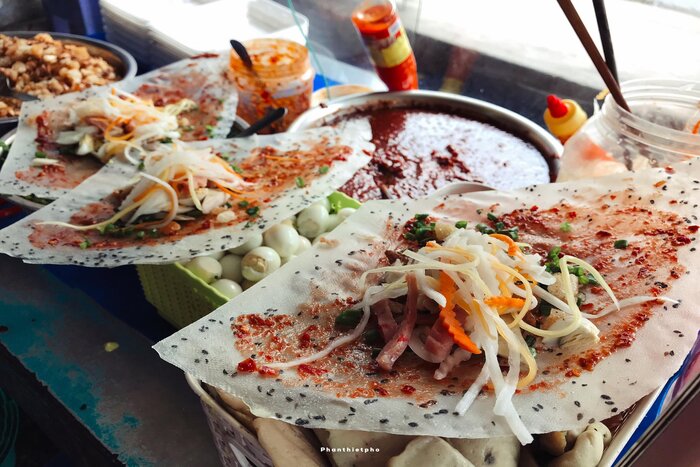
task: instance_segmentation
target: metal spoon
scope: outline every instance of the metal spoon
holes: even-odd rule
[[[284,117],[288,110],[283,107],[281,108],[269,108],[266,114],[260,119],[252,124],[247,128],[237,133],[232,128],[227,137],[230,138],[237,138],[250,136],[267,127],[276,121]]]
[[[17,92],[13,89],[8,77],[2,77],[0,80],[0,97],[9,97],[17,99],[23,101],[31,101],[39,99],[34,96],[24,93]]]

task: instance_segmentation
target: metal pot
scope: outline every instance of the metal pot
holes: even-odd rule
[[[88,51],[92,56],[101,57],[108,63],[114,67],[118,75],[122,77],[119,81],[132,78],[137,74],[137,64],[132,55],[122,48],[104,41],[77,35],[64,33],[48,32],[54,39],[59,40],[65,43],[78,45],[86,47]],[[7,118],[0,118],[0,135],[17,126],[18,117],[9,117]],[[41,31],[2,31],[0,34],[23,38],[32,38],[37,34],[42,33]]]
[[[544,157],[550,168],[550,178],[555,181],[560,159],[563,149],[558,140],[538,125],[524,117],[502,107],[480,100],[448,93],[429,91],[403,91],[401,92],[380,92],[350,96],[338,99],[327,105],[313,108],[302,114],[291,125],[287,131],[297,131],[322,126],[355,113],[380,108],[406,108],[434,110],[449,113],[488,124],[507,132],[533,145]]]

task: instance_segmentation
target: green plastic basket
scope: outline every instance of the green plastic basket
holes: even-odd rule
[[[162,317],[178,329],[183,328],[208,314],[228,301],[226,297],[178,263],[163,265],[137,265],[137,271],[146,298],[157,310]],[[335,192],[328,197],[331,205],[331,212],[336,212],[344,207],[358,208],[360,203],[344,194],[339,192]]]

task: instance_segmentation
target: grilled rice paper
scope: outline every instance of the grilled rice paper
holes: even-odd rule
[[[28,262],[105,267],[133,264],[165,263],[233,248],[245,242],[250,236],[284,220],[331,193],[370,160],[365,151],[371,147],[366,126],[340,133],[329,127],[298,133],[194,143],[173,142],[159,152],[150,153],[142,172],[128,163],[116,162],[110,163],[67,195],[0,232],[0,251]]]
[[[256,416],[275,418],[304,427],[371,431],[456,438],[483,438],[515,434],[523,444],[532,440],[531,434],[578,429],[621,412],[662,384],[677,371],[695,339],[700,320],[696,304],[700,296],[694,277],[700,268],[697,244],[700,162],[690,162],[670,168],[620,174],[592,180],[537,186],[510,192],[483,192],[414,201],[370,201],[316,246],[224,306],[154,346],[162,358],[202,380],[244,399]],[[495,251],[506,263],[521,255],[540,255],[542,264],[556,246],[559,266],[568,256],[584,260],[602,274],[594,287],[586,271],[586,300],[575,307],[591,326],[571,345],[544,343],[540,336],[527,344],[535,354],[535,376],[522,387],[529,365],[516,366],[517,391],[510,370],[515,354],[501,355],[495,363],[501,369],[476,385],[485,368],[484,355],[494,357],[495,345],[473,321],[462,330],[476,340],[479,354],[473,355],[440,379],[435,378],[440,364],[427,362],[416,352],[402,352],[389,371],[382,368],[377,335],[351,338],[361,326],[338,329],[336,319],[349,309],[360,308],[380,275],[362,275],[375,267],[396,264],[396,255],[388,259],[385,252],[406,249],[406,233],[417,237],[416,216],[419,212],[428,227],[433,220],[469,228],[496,220],[493,230],[520,229],[514,257],[497,250],[511,247],[483,228],[491,249],[482,252],[482,259]],[[507,333],[497,319],[513,321],[517,310],[497,316],[491,311],[482,313],[493,334]],[[391,310],[400,329],[410,317],[404,312],[413,299],[410,292],[398,311]],[[347,341],[322,358],[313,357],[340,339]],[[376,326],[377,315],[373,310],[363,330]],[[601,281],[609,285],[621,309],[616,308]],[[545,332],[543,324],[535,322],[529,326]],[[405,268],[418,275],[410,260]],[[451,356],[462,349],[454,345]],[[641,303],[634,297],[650,297]]]
[[[235,87],[226,75],[228,54],[212,54],[183,60],[132,79],[115,84],[23,104],[15,139],[5,162],[0,170],[0,193],[55,199],[67,193],[96,172],[112,157],[138,165],[144,150],[151,149],[161,142],[175,139],[194,141],[216,137],[225,137],[234,120],[238,98]]]

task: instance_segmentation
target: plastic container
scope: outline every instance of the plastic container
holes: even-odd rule
[[[566,99],[562,100],[553,94],[547,97],[547,108],[544,113],[543,117],[546,125],[550,132],[560,140],[563,144],[575,134],[586,123],[588,116],[578,103],[572,100]]]
[[[631,114],[618,106],[610,96],[606,97],[602,106],[595,114],[565,145],[557,181],[561,181],[600,176],[624,171],[663,166],[700,156],[700,115],[700,83],[680,80],[654,80],[646,79],[626,82],[622,85],[623,94],[632,110]]]
[[[313,90],[314,71],[311,65],[308,50],[303,46],[295,42],[282,39],[256,39],[244,43],[254,65],[252,71],[248,69],[234,50],[230,51],[230,63],[231,73],[239,94],[238,114],[245,120],[252,123],[264,116],[270,107],[287,107],[287,116],[268,127],[270,133],[285,131],[296,118],[310,107]]]
[[[413,90],[418,89],[417,64],[408,37],[399,17],[396,6],[393,0],[366,0],[353,11],[352,20],[366,47],[379,76],[385,83],[390,91]]]
[[[259,442],[256,435],[237,420],[220,405],[204,388],[203,383],[190,375],[186,375],[187,382],[191,388],[200,399],[201,404],[207,419],[222,466],[227,467],[241,467],[258,466],[271,467],[273,463],[266,451]]]

